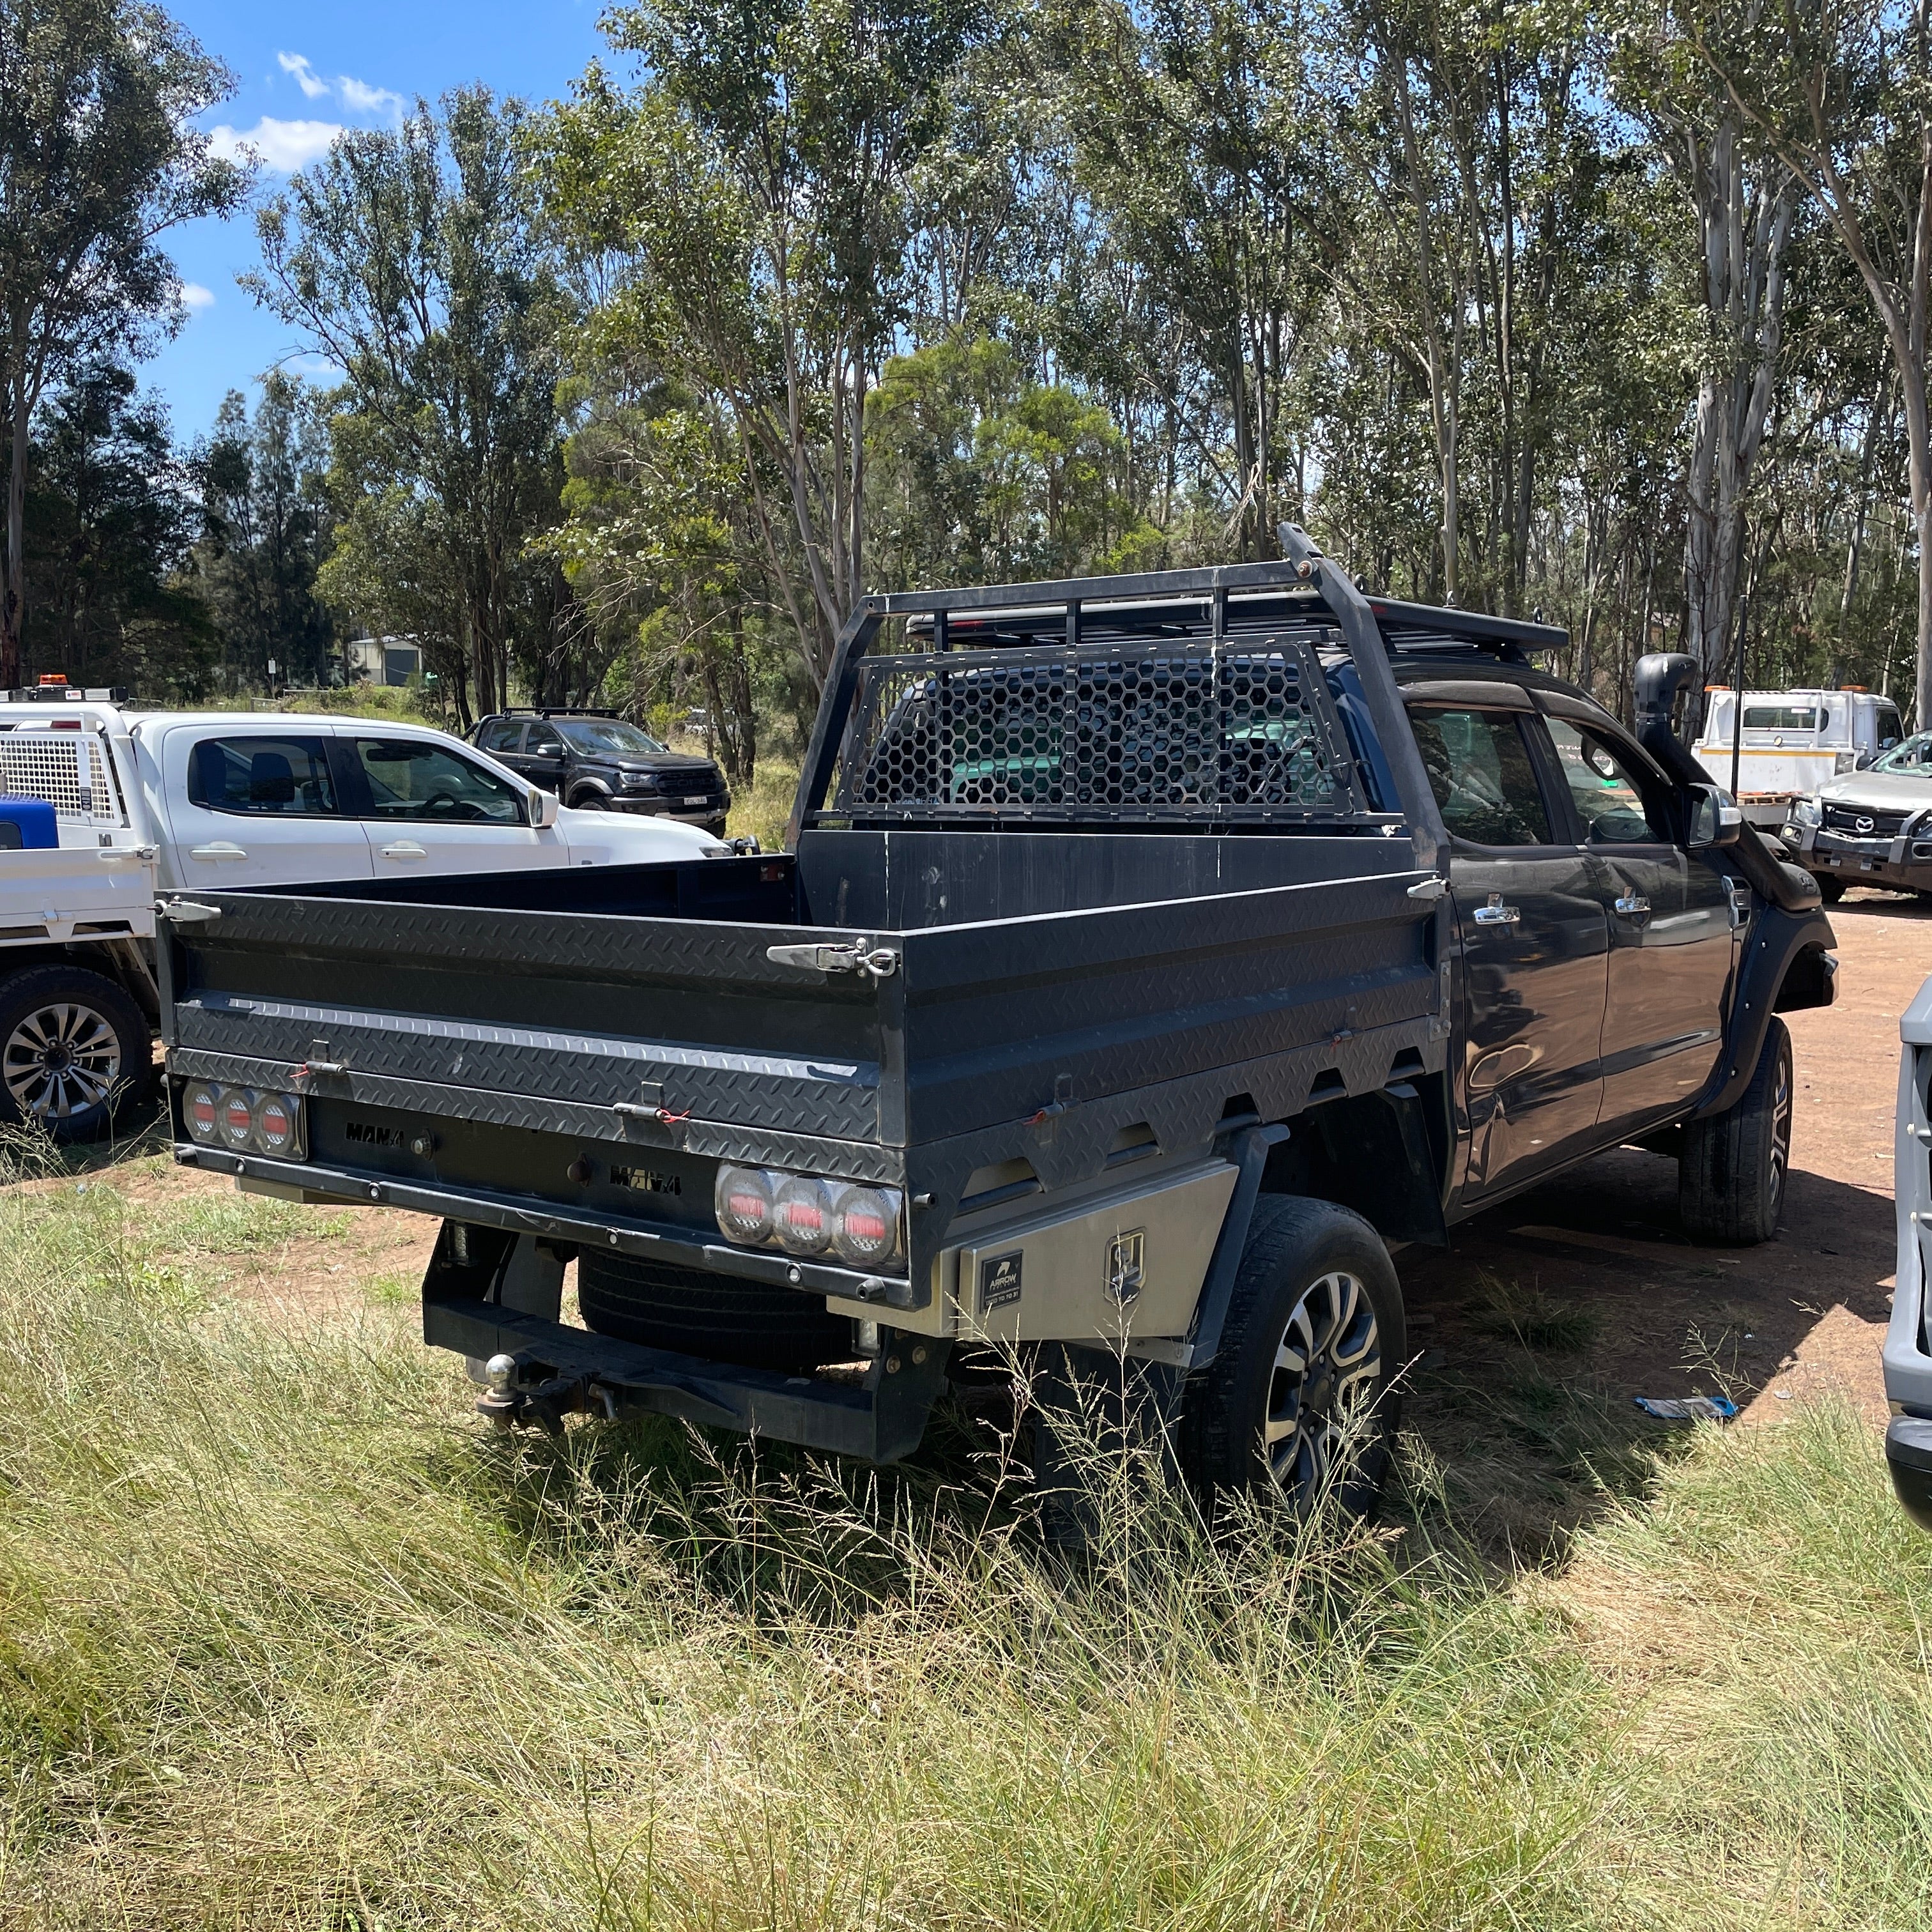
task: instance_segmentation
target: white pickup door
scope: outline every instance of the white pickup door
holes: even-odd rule
[[[170,838],[163,865],[166,882],[193,890],[368,878],[374,870],[369,841],[361,820],[350,812],[332,766],[329,729],[295,718],[265,726],[237,718],[232,724],[167,724],[160,730],[159,762]]]

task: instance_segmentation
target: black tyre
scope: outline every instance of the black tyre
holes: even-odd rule
[[[821,1300],[784,1287],[738,1280],[629,1256],[586,1250],[578,1266],[579,1303],[584,1323],[595,1332],[704,1359],[794,1372],[852,1357],[850,1322],[826,1311]]]
[[[1827,904],[1835,904],[1842,899],[1846,889],[1844,880],[1835,874],[1814,874],[1822,902]]]
[[[572,808],[580,811],[601,812],[608,809],[608,802],[604,794],[594,790],[586,790],[579,794],[569,801]]]
[[[1721,1114],[1686,1124],[1680,1160],[1680,1214],[1687,1230],[1700,1239],[1727,1245],[1754,1245],[1771,1239],[1777,1232],[1788,1174],[1793,1105],[1792,1053],[1785,1022],[1774,1016],[1750,1083],[1733,1106]]]
[[[0,984],[0,1122],[35,1124],[60,1142],[77,1142],[101,1138],[146,1092],[153,1072],[150,1028],[132,999],[114,980],[82,968],[52,965],[28,969]]]
[[[1258,1203],[1240,1263],[1218,1359],[1186,1391],[1180,1444],[1184,1473],[1204,1492],[1270,1484],[1300,1510],[1330,1498],[1350,1514],[1370,1514],[1378,1498],[1400,1413],[1396,1380],[1406,1356],[1406,1320],[1399,1281],[1384,1244],[1368,1222],[1354,1212],[1317,1199],[1270,1196]]]

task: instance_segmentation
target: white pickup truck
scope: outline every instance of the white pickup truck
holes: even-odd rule
[[[473,747],[432,728],[343,716],[128,712],[99,693],[57,687],[0,697],[0,1124],[34,1121],[61,1141],[100,1138],[147,1090],[158,1003],[151,958],[156,889],[225,887],[580,865],[639,864],[730,852],[701,830],[674,821],[572,811]]]
[[[1811,688],[1744,692],[1740,718],[1737,693],[1728,687],[1710,688],[1704,722],[1693,752],[1714,781],[1734,795],[1747,820],[1761,829],[1778,833],[1793,799],[1810,796],[1834,776],[1862,768],[1904,736],[1900,715],[1891,698],[1862,690]]]

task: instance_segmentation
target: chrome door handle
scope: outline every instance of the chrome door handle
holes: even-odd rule
[[[1614,902],[1615,910],[1620,914],[1633,916],[1648,915],[1652,910],[1651,903],[1647,897],[1634,892],[1629,892],[1618,897]]]
[[[1521,916],[1520,908],[1504,903],[1501,892],[1492,892],[1486,903],[1474,909],[1473,916],[1476,922],[1486,925],[1512,925],[1520,922]]]
[[[246,860],[248,854],[244,848],[229,842],[219,842],[191,848],[190,856],[195,860],[212,861],[236,860]]]
[[[382,847],[380,850],[382,856],[401,860],[422,858],[428,856],[426,849],[413,842],[399,842]]]

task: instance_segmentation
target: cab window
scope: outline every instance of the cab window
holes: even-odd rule
[[[527,755],[561,758],[564,754],[565,744],[556,728],[547,723],[531,725],[526,748]]]
[[[497,720],[484,726],[476,740],[480,749],[494,753],[514,753],[524,726],[521,719]]]
[[[490,822],[508,825],[524,823],[524,796],[511,782],[434,742],[422,740],[356,740],[356,753],[369,788],[372,816],[379,820],[455,822]]]
[[[1411,715],[1412,725],[1446,828],[1453,837],[1478,844],[1496,847],[1546,845],[1553,842],[1549,815],[1520,713],[1418,706]]]
[[[337,791],[329,770],[327,741],[321,738],[238,735],[202,740],[194,746],[190,762],[188,794],[190,802],[213,812],[250,815],[314,817],[338,814]]]
[[[1572,800],[1588,842],[1599,845],[1654,842],[1669,838],[1669,832],[1660,802],[1646,796],[1651,788],[1629,760],[1600,739],[1562,718],[1546,720]]]

